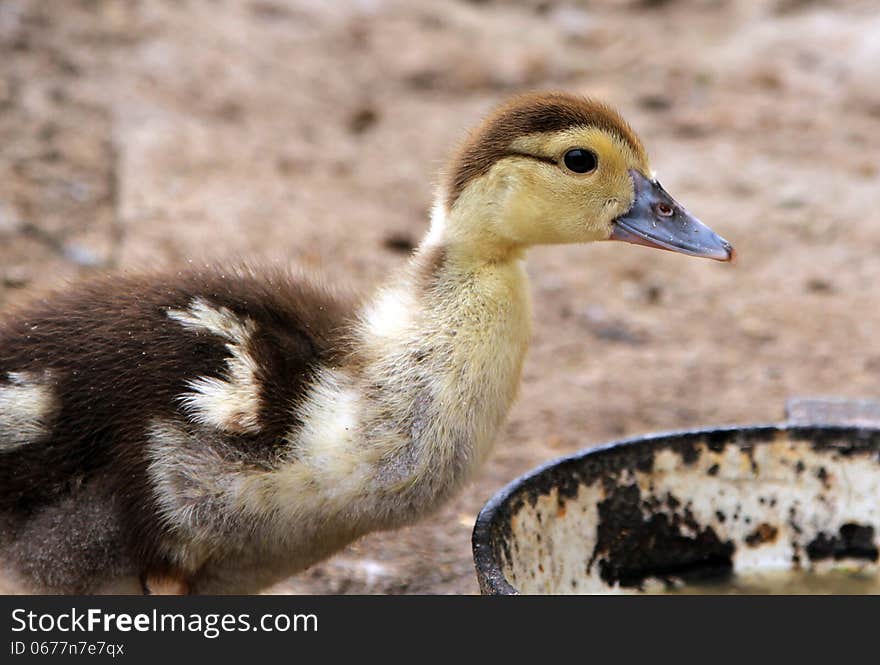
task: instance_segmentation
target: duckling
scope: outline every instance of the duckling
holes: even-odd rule
[[[488,116],[455,153],[439,191],[428,231],[403,270],[369,297],[357,299],[297,271],[218,267],[173,274],[99,277],[10,313],[0,329],[0,573],[5,592],[76,593],[251,593],[304,569],[371,531],[399,528],[431,513],[457,492],[486,458],[516,395],[530,335],[530,304],[524,252],[534,245],[618,240],[728,262],[734,255],[730,244],[688,213],[658,184],[640,139],[615,110],[599,102],[560,92],[517,96]]]

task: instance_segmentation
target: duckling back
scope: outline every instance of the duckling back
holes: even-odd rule
[[[181,518],[198,527],[214,549],[223,538],[241,538],[241,525],[231,523],[222,503],[231,468],[270,469],[287,450],[284,445],[298,425],[295,406],[317,368],[340,360],[353,304],[302,278],[280,272],[255,276],[251,271],[205,271],[167,277],[101,279],[50,297],[12,316],[0,329],[0,565],[9,585],[50,592],[94,592],[107,582],[180,567]]]

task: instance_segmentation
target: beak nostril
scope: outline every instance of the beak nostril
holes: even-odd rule
[[[655,209],[657,213],[661,216],[666,217],[671,217],[674,211],[670,204],[662,203],[657,204]]]

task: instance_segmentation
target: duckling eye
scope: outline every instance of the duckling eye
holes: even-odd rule
[[[581,174],[588,173],[596,169],[598,162],[598,157],[593,151],[579,148],[572,149],[565,153],[563,160],[565,165],[570,171]]]

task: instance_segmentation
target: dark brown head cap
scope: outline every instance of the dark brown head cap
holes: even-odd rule
[[[487,173],[495,162],[516,152],[510,147],[513,141],[525,135],[560,131],[575,127],[595,127],[617,136],[631,147],[640,160],[647,161],[644,149],[637,135],[616,110],[596,100],[559,92],[542,93],[538,92],[515,97],[496,109],[470,135],[455,154],[451,162],[447,184],[447,208],[451,207],[469,182]]]

